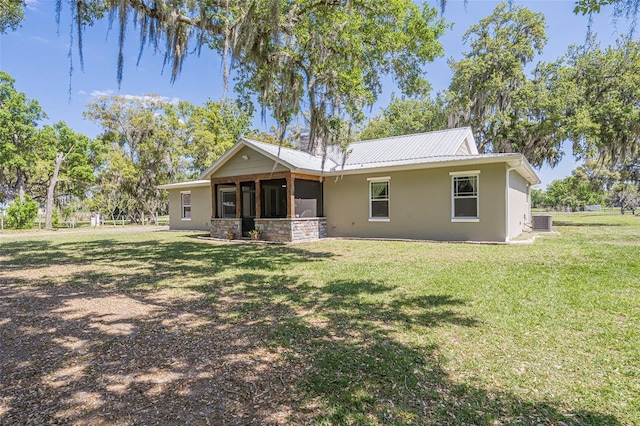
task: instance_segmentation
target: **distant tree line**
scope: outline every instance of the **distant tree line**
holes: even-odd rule
[[[173,103],[157,95],[100,97],[88,105],[84,116],[102,126],[103,131],[95,140],[72,130],[63,122],[41,126],[46,117],[37,100],[30,99],[15,89],[13,77],[0,71],[0,204],[7,205],[8,225],[15,227],[31,227],[39,206],[44,209],[46,228],[55,227],[61,220],[69,219],[79,210],[99,212],[109,219],[124,218],[133,223],[152,219],[167,210],[166,195],[156,187],[168,182],[194,178],[242,136],[248,133],[252,115],[251,111],[240,108],[236,102],[226,99],[219,102],[209,101],[202,106],[196,106],[184,101]]]
[[[640,204],[640,189],[637,182],[638,167],[619,169],[611,168],[600,162],[589,160],[574,170],[571,176],[551,182],[545,190],[532,189],[532,207],[537,208],[545,208],[560,211],[580,211],[596,207],[619,207],[622,214],[629,210],[634,215]]]

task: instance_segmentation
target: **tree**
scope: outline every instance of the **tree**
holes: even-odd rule
[[[125,207],[131,219],[136,221],[143,220],[146,214],[154,217],[159,208],[166,202],[157,186],[170,181],[180,172],[182,147],[184,143],[183,127],[178,126],[179,121],[174,119],[176,107],[155,94],[141,97],[127,97],[121,96],[101,97],[87,106],[85,117],[101,125],[105,131],[99,138],[101,143],[107,147],[104,164],[99,168],[99,183],[117,184],[117,196],[123,199],[117,204]],[[106,192],[105,197],[112,195]]]
[[[559,148],[564,138],[557,124],[557,96],[549,92],[547,78],[549,70],[543,66],[537,68],[531,81],[525,74],[525,69],[542,50],[547,40],[543,15],[518,6],[509,6],[504,2],[495,7],[493,14],[474,25],[464,34],[464,41],[469,42],[471,50],[459,61],[451,61],[450,65],[454,74],[448,93],[448,97],[451,110],[450,126],[471,125],[480,152],[521,152],[534,166],[541,166],[545,161],[554,166],[562,156]]]
[[[531,190],[531,203],[533,208],[539,208],[548,205],[546,200],[546,196],[544,191],[540,189],[534,188],[532,189]]]
[[[434,9],[425,3],[421,9],[412,0],[318,0],[237,0],[193,2],[189,0],[147,2],[143,0],[117,1],[89,0],[80,2],[68,2],[76,19],[79,48],[81,52],[82,34],[93,21],[107,15],[119,25],[119,46],[117,78],[121,82],[124,59],[123,46],[128,24],[133,21],[140,32],[141,50],[148,45],[157,50],[163,41],[165,45],[165,63],[170,64],[173,80],[177,77],[188,53],[207,45],[223,56],[225,88],[230,69],[236,71],[236,88],[244,102],[257,98],[265,111],[270,110],[278,125],[282,137],[295,116],[303,110],[310,111],[311,141],[323,140],[327,143],[335,139],[337,119],[358,122],[362,119],[361,109],[374,103],[381,89],[382,75],[393,75],[401,91],[408,94],[426,94],[429,85],[423,76],[423,66],[443,52],[438,39],[447,27]],[[63,2],[58,0],[58,9]]]
[[[24,17],[24,8],[27,3],[23,0],[0,0],[0,34],[6,33],[8,29],[13,30],[17,29]]]
[[[626,183],[628,184],[619,184],[612,192],[611,201],[612,205],[620,207],[622,215],[626,210],[631,210],[633,216],[635,215],[635,211],[640,204],[640,194],[636,186]]]
[[[29,178],[30,170],[35,163],[40,150],[37,125],[39,121],[46,117],[37,100],[27,99],[24,93],[18,92],[14,86],[15,80],[7,73],[0,71],[0,200],[5,199],[10,202],[17,196],[20,200],[24,200],[26,184]]]
[[[441,97],[437,97],[435,101],[429,97],[415,98],[402,98],[392,97],[390,104],[377,115],[370,120],[360,134],[359,138],[364,140],[419,133],[447,128],[447,119],[445,110],[444,101]]]
[[[92,145],[89,137],[74,132],[63,122],[59,122],[51,126],[45,126],[41,131],[39,137],[42,141],[43,150],[41,154],[45,163],[47,186],[45,228],[51,228],[54,208],[54,198],[56,187],[62,174],[63,178],[75,182],[73,186],[77,188],[86,187],[94,180],[94,167],[91,163],[91,155]]]
[[[544,204],[550,207],[559,208],[569,207],[574,210],[590,205],[600,205],[604,204],[606,199],[604,191],[594,190],[588,181],[582,180],[574,175],[560,180],[555,180],[547,187],[542,200]]]
[[[567,100],[566,117],[565,123],[568,130],[568,138],[573,142],[574,152],[581,157],[606,161],[609,167],[617,167],[622,168],[640,155],[640,42],[631,40],[619,40],[616,45],[602,49],[594,41],[585,46],[571,48],[565,59],[565,67],[562,71],[564,79],[574,85],[578,94],[575,98]]]
[[[639,6],[637,0],[575,0],[574,14],[590,15],[598,13],[601,13],[603,7],[611,5],[613,8],[613,17],[615,21],[620,18],[631,19],[631,30],[635,29],[635,26],[639,10]]]
[[[572,176],[580,181],[589,185],[593,192],[599,192],[603,193],[612,189],[621,179],[619,171],[608,167],[606,161],[586,160],[584,163],[572,171]]]
[[[207,101],[204,106],[195,106],[187,102],[180,102],[178,106],[179,120],[186,125],[185,134],[185,154],[188,158],[190,163],[190,177],[194,178],[207,168],[229,148],[248,132],[252,117],[252,113],[230,99],[224,99],[219,102]]]

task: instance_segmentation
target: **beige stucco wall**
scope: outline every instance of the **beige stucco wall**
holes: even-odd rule
[[[325,209],[328,236],[399,238],[462,241],[506,241],[505,206],[505,191],[506,169],[504,163],[448,168],[428,169],[357,175],[345,175],[337,179],[329,178],[324,183]],[[451,172],[479,170],[479,222],[452,222]],[[385,177],[390,176],[390,220],[386,222],[369,222],[369,194],[367,178]]]
[[[531,223],[531,216],[528,183],[520,174],[515,171],[510,171],[509,176],[509,238],[514,238],[523,232],[526,223]]]
[[[169,205],[170,229],[175,230],[201,230],[210,231],[211,207],[211,190],[210,185],[190,188],[174,189],[168,190],[169,196]],[[181,192],[191,192],[191,220],[181,219]]]
[[[245,146],[236,153],[219,169],[215,173],[215,177],[226,177],[265,173],[281,171],[287,171],[287,168],[278,163],[274,169],[275,162],[271,159]],[[246,155],[249,158],[246,160],[241,157]]]

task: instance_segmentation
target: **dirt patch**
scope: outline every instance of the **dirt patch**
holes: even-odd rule
[[[106,424],[284,424],[291,421],[292,406],[297,399],[292,393],[295,376],[294,368],[286,363],[276,347],[264,347],[262,338],[255,328],[245,323],[219,323],[215,318],[224,313],[224,305],[208,305],[188,294],[180,296],[173,292],[133,292],[121,293],[102,287],[85,288],[80,292],[66,286],[49,286],[34,288],[13,285],[5,273],[0,281],[1,312],[0,321],[0,424],[45,424],[53,423],[101,425]]]

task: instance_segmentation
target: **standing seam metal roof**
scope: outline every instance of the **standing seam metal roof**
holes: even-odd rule
[[[349,153],[344,167],[358,164],[379,163],[388,163],[433,157],[455,155],[468,136],[472,138],[470,128],[466,127],[432,132],[356,142],[349,145]]]
[[[251,145],[252,145],[277,158],[283,162],[298,169],[323,171],[322,162],[322,157],[313,155],[309,153],[302,151],[247,139],[242,138]],[[326,158],[324,166],[324,171],[330,171],[338,165],[330,159]]]
[[[340,146],[328,146],[324,165],[322,157],[298,150],[243,138],[201,175],[200,179],[206,179],[228,160],[229,155],[233,155],[242,145],[258,150],[291,169],[319,173],[335,173],[400,166],[404,166],[457,161],[478,160],[501,157],[501,154],[479,154],[470,127],[464,127],[417,134],[354,142],[348,146],[346,160]],[[469,150],[462,154],[460,149],[464,143],[468,143]],[[517,154],[504,154],[505,159]],[[536,180],[535,172],[531,170]]]

